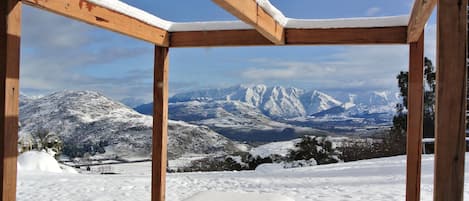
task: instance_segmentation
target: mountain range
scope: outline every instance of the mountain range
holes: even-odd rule
[[[369,126],[375,126],[390,125],[396,104],[400,101],[398,94],[387,91],[378,91],[355,94],[349,93],[344,95],[348,98],[340,99],[321,91],[315,90],[308,91],[298,88],[277,86],[269,87],[265,85],[256,85],[250,86],[241,85],[226,88],[199,90],[174,95],[169,100],[169,115],[171,119],[186,121],[195,124],[207,126],[230,138],[240,140],[252,140],[251,137],[257,138],[252,135],[247,139],[239,137],[246,133],[259,135],[260,130],[268,132],[271,137],[278,134],[282,137],[286,137],[285,130],[280,130],[276,128],[292,128],[296,136],[302,135],[296,131],[314,128],[315,130],[306,131],[306,133],[314,133],[332,131],[337,132],[339,128],[347,132],[352,132],[357,129]],[[135,110],[143,114],[151,115],[152,103],[137,106]],[[239,128],[241,124],[252,129],[245,128],[246,132]],[[263,134],[258,138],[266,138]],[[268,125],[280,125],[277,127]],[[273,140],[280,140],[274,137]],[[230,129],[236,127],[236,130]]]
[[[253,86],[239,85],[234,87],[200,90],[176,94],[169,99],[169,103],[194,102],[192,101],[205,102],[223,101],[230,102],[240,102],[259,109],[265,115],[274,119],[283,119],[313,116],[317,113],[339,106],[347,110],[357,109],[362,112],[375,113],[393,113],[395,104],[400,101],[398,94],[387,91],[380,91],[368,92],[357,94],[347,94],[347,100],[341,100],[321,91],[315,90],[308,91],[298,88],[277,86],[271,87],[264,85],[255,85]],[[136,111],[146,114],[151,114],[152,103],[145,104],[135,107]]]

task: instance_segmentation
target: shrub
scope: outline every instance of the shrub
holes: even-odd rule
[[[320,137],[304,136],[300,142],[295,145],[295,149],[290,150],[288,158],[293,161],[314,159],[318,165],[325,164],[336,163],[339,161],[338,157],[338,153],[333,146],[332,142],[328,138]]]

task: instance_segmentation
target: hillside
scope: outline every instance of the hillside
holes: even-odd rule
[[[36,99],[29,99],[20,108],[20,133],[21,139],[29,139],[30,135],[43,130],[57,134],[64,140],[67,154],[81,156],[85,153],[96,153],[110,157],[149,157],[151,153],[151,139],[152,117],[140,114],[128,107],[96,92],[88,91],[61,91]],[[168,155],[170,159],[176,158],[182,155],[194,153],[198,154],[211,153],[230,153],[234,151],[238,151],[237,144],[206,127],[193,125],[178,121],[169,121],[168,129],[169,135]]]

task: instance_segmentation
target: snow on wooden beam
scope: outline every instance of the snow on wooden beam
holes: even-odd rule
[[[428,20],[431,15],[433,10],[437,4],[437,0],[415,0],[411,14],[411,15],[408,26],[408,41],[409,43],[418,41],[418,40],[422,33]]]
[[[161,46],[165,47],[169,46],[169,34],[164,27],[158,27],[133,16],[129,16],[128,13],[119,12],[85,0],[21,0],[26,4],[77,20],[96,26],[129,36],[138,39],[142,40]]]
[[[20,55],[21,23],[21,2],[18,0],[3,0],[0,4],[0,94],[0,181],[0,197],[1,201],[16,201],[17,161],[17,153],[19,102],[19,77]]]
[[[274,43],[280,45],[285,43],[285,36],[284,29],[283,25],[279,22],[267,11],[256,2],[256,0],[211,0],[241,20],[251,25],[265,37]]]

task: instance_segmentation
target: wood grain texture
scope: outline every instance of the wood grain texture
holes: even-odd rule
[[[17,156],[18,128],[19,96],[19,77],[20,55],[21,21],[21,2],[17,0],[4,0],[0,5],[0,67],[1,65],[0,74],[0,156],[1,158],[0,163],[1,195],[2,201],[16,201],[16,196]]]
[[[171,33],[170,47],[215,47],[238,46],[254,46],[273,45],[273,43],[264,37],[259,33],[255,30],[229,30],[225,31],[199,31],[181,32],[177,32]]]
[[[415,0],[409,21],[408,28],[408,41],[409,43],[414,42],[416,42],[422,34],[423,31],[428,20],[431,15],[433,10],[437,4],[437,0]]]
[[[467,18],[466,14],[467,10],[467,0],[438,0],[437,17],[437,45],[436,100],[436,127],[434,187],[434,201],[463,201],[464,179],[465,143],[465,133],[466,85],[466,51]]]
[[[281,25],[269,14],[261,7],[257,3],[255,0],[211,0],[238,18],[246,23],[251,25],[265,37],[274,43],[280,45],[285,43],[284,31],[284,27]]]
[[[408,89],[408,102],[407,125],[407,146],[406,187],[406,201],[420,201],[421,170],[422,141],[423,135],[423,117],[424,113],[423,109],[424,95],[424,35],[422,32],[422,35],[418,41],[410,44],[409,70]]]
[[[46,10],[60,15],[74,19],[96,26],[132,37],[138,39],[146,41],[157,45],[166,47],[169,46],[169,35],[167,31],[161,28],[150,25],[144,22],[121,13],[116,12],[100,6],[91,3],[85,0],[23,0],[23,2],[31,6]]]
[[[370,44],[407,44],[407,38],[406,27],[378,27],[376,28],[346,28],[324,29],[286,29],[286,44],[291,45],[330,45],[328,44],[337,45]]]
[[[153,101],[154,105],[153,114],[153,130],[152,143],[153,147],[152,158],[152,201],[165,201],[166,183],[167,152],[167,145],[168,105],[168,93],[169,59],[169,48],[156,46],[155,49],[154,74],[154,90]]]
[[[377,28],[352,28],[330,29],[286,29],[286,45],[351,45],[355,44],[359,45],[380,44],[407,44],[406,27],[379,27]],[[225,30],[223,31],[203,31],[175,32],[171,33],[170,47],[214,47],[237,46],[269,46],[276,45],[254,30]]]

